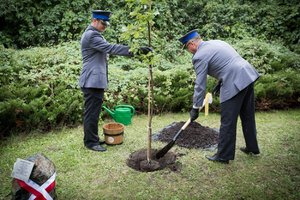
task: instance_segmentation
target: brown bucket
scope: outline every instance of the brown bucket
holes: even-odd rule
[[[114,122],[112,123],[108,123],[103,125],[103,130],[105,138],[105,143],[109,145],[123,144],[121,143],[123,143],[124,125],[120,123],[116,123]]]

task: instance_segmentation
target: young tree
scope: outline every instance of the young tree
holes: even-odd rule
[[[143,42],[148,41],[147,46],[151,47],[151,28],[154,23],[153,18],[154,20],[155,13],[152,9],[152,4],[151,0],[142,0],[138,1],[134,0],[126,0],[126,6],[131,9],[130,16],[134,19],[134,23],[130,24],[125,28],[126,32],[123,33],[123,39],[130,42],[131,49],[134,53],[138,53],[138,49]],[[141,62],[143,62],[148,68],[149,73],[148,74],[148,127],[147,125],[148,133],[147,158],[148,163],[152,162],[151,161],[151,149],[152,127],[153,103],[153,66],[155,62],[155,57],[153,52],[146,55],[140,55],[138,56]]]

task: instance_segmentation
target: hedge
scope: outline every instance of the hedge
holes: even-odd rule
[[[0,136],[9,135],[11,131],[48,130],[63,126],[69,126],[81,123],[83,110],[83,100],[81,92],[78,86],[78,80],[82,65],[79,42],[75,41],[46,48],[37,47],[23,50],[11,50],[0,46],[0,85]],[[299,106],[300,98],[300,77],[299,73],[300,59],[299,55],[288,50],[281,46],[251,39],[245,39],[231,43],[243,56],[259,70],[262,75],[255,85],[257,109],[266,110],[274,108],[285,108]],[[191,62],[191,55],[186,52],[179,52],[172,61],[161,56],[160,61],[154,68],[154,113],[171,112],[187,112],[190,108],[192,101],[193,86],[195,77]],[[147,94],[148,68],[137,59],[112,56],[109,61],[109,87],[105,96],[105,104],[109,107],[124,103],[133,105],[136,109],[138,114],[147,113]],[[217,112],[219,108],[218,97],[214,97],[212,109]],[[211,91],[216,81],[209,77],[207,91]]]

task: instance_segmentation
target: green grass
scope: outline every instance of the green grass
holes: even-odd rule
[[[167,169],[154,172],[144,173],[133,170],[126,165],[126,160],[132,152],[147,147],[147,116],[134,116],[132,125],[126,126],[124,144],[115,146],[109,146],[107,152],[101,153],[90,151],[84,148],[82,143],[83,131],[81,127],[42,134],[38,133],[32,133],[28,135],[13,136],[7,140],[0,142],[0,199],[6,199],[11,189],[11,174],[13,165],[17,158],[25,158],[39,152],[44,154],[54,162],[57,172],[57,193],[59,199],[155,199],[217,199],[300,199],[300,109],[285,111],[277,111],[257,113],[257,122],[258,138],[261,150],[261,156],[248,156],[237,150],[235,160],[228,165],[210,162],[205,158],[206,154],[213,154],[214,152],[199,150],[190,150],[176,146],[170,151],[186,154],[176,160],[183,165],[180,172],[173,172]],[[152,125],[154,133],[174,121],[185,121],[190,117],[186,114],[169,114],[158,116],[154,116]],[[197,121],[203,125],[213,128],[219,128],[219,114],[211,114],[207,117],[201,115]],[[237,136],[237,148],[244,146],[244,142],[240,126],[239,124]],[[161,148],[166,143],[152,142],[152,148]]]

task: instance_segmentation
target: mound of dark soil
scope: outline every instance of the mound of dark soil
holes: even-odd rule
[[[142,149],[132,153],[127,160],[127,165],[132,168],[138,171],[145,172],[149,172],[164,169],[164,168],[168,168],[172,171],[179,171],[181,167],[181,163],[176,163],[176,154],[169,152],[163,157],[159,159],[156,159],[155,156],[158,151],[159,150],[153,149],[151,149],[151,157],[150,162],[148,162],[147,157],[147,149]]]
[[[175,143],[179,146],[187,148],[204,148],[202,149],[208,148],[218,143],[218,132],[215,130],[211,128],[202,126],[202,125],[196,122],[193,122],[188,125],[185,130],[180,134]],[[186,122],[173,122],[173,123],[169,125],[157,133],[156,140],[159,140],[163,142],[170,142],[175,135],[181,128],[184,124]]]

